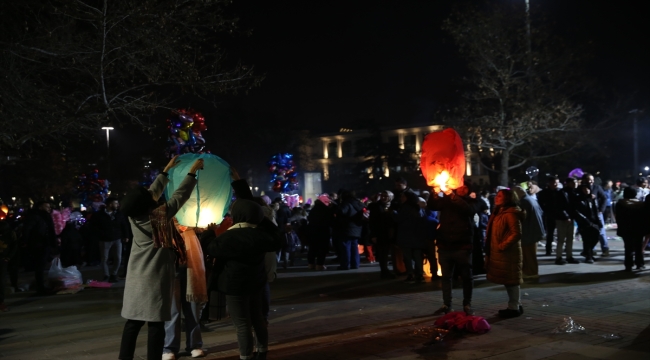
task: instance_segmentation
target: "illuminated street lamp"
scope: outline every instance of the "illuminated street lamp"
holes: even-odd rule
[[[115,129],[114,128],[109,126],[107,127],[102,127],[101,129],[106,131],[106,135],[107,153],[107,177],[110,176],[110,141],[109,143],[110,137],[110,131]]]

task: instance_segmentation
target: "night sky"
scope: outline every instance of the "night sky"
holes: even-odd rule
[[[232,137],[263,131],[243,124],[264,123],[278,129],[307,129],[317,133],[335,131],[341,127],[352,127],[357,120],[373,119],[383,125],[406,125],[437,121],[436,113],[444,111],[459,99],[465,66],[452,41],[440,30],[442,21],[449,16],[454,0],[422,1],[355,1],[329,4],[307,1],[255,1],[234,1],[229,10],[240,17],[240,28],[253,30],[251,36],[225,37],[219,41],[225,44],[231,59],[254,65],[258,74],[266,75],[261,87],[251,90],[248,95],[226,96],[220,98],[216,108],[189,96],[173,106],[196,108],[204,113],[208,127],[204,135],[212,152],[243,169],[256,167],[262,170],[271,154],[287,150],[281,139],[274,143],[231,143]],[[648,99],[650,81],[648,41],[646,37],[648,6],[640,6],[638,1],[562,0],[532,0],[533,27],[537,16],[549,16],[558,34],[573,43],[592,42],[594,53],[588,71],[605,92],[615,87],[622,95],[637,92],[641,100]],[[164,167],[165,114],[159,114],[160,129],[156,141],[136,130],[116,129],[112,135],[112,158],[129,160],[135,168],[139,167],[141,155],[152,157],[155,166]],[[611,143],[602,145],[613,155],[608,161],[613,166],[631,166],[632,150],[630,117],[623,112],[620,119],[625,121],[611,131]],[[640,120],[640,140],[650,138],[650,122],[646,116]],[[641,141],[641,165],[650,164],[650,144]],[[587,113],[591,121],[597,121],[602,114],[593,110]],[[634,100],[630,105],[644,109],[646,102]],[[586,154],[568,155],[579,159]],[[617,100],[605,98],[604,102]]]

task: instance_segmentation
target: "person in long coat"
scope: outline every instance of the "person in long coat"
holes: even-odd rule
[[[504,285],[508,294],[508,309],[499,310],[499,316],[508,318],[520,316],[524,312],[520,300],[520,285],[522,281],[522,264],[523,260],[521,244],[522,230],[522,219],[525,215],[517,205],[518,197],[512,190],[504,189],[498,192],[495,198],[495,210],[488,224],[486,244],[486,263],[487,279],[491,282]]]
[[[171,321],[171,310],[176,263],[184,263],[185,248],[181,235],[176,229],[173,218],[179,210],[189,198],[197,182],[195,173],[203,167],[203,159],[196,160],[185,178],[170,198],[160,206],[158,201],[168,183],[168,171],[179,163],[175,157],[170,161],[161,174],[157,177],[148,190],[142,187],[130,191],[122,201],[122,208],[125,215],[129,216],[133,235],[133,241],[128,268],[121,315],[127,320],[123,331],[119,359],[130,360],[134,358],[137,336],[144,323],[148,323],[147,360],[158,360],[162,358],[165,336],[164,321]]]
[[[536,254],[538,241],[545,238],[545,232],[543,218],[543,212],[536,199],[528,195],[521,186],[517,186],[513,188],[519,198],[519,203],[521,208],[525,214],[525,218],[522,222],[522,236],[521,243],[523,258],[523,277],[529,279],[535,279],[539,278],[537,256]],[[574,263],[577,261],[571,257],[566,259]]]

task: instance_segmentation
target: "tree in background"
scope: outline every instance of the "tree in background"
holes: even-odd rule
[[[132,123],[149,130],[156,125],[149,123],[148,118],[156,109],[167,108],[180,95],[189,93],[212,101],[220,94],[246,90],[258,84],[261,79],[253,75],[252,68],[227,59],[220,43],[224,35],[237,33],[237,19],[227,15],[225,8],[231,0],[127,0],[119,1],[97,0],[25,0],[14,2],[3,2],[1,12],[0,43],[0,150],[24,148],[27,143],[44,144],[50,142],[65,144],[68,139],[97,134],[101,125]]]
[[[466,79],[468,87],[462,103],[446,122],[460,131],[470,147],[495,160],[491,166],[482,163],[489,171],[498,173],[499,185],[508,185],[508,171],[521,167],[533,160],[555,156],[574,149],[579,142],[578,132],[583,128],[583,109],[576,101],[576,96],[584,90],[585,82],[581,79],[579,70],[582,57],[575,48],[569,49],[561,39],[553,37],[543,21],[533,23],[531,32],[527,32],[528,14],[522,3],[515,4],[465,8],[456,11],[444,22],[444,28],[456,43],[460,53],[466,60],[470,76]]]

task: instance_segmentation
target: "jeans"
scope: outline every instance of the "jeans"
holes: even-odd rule
[[[404,261],[407,275],[415,275],[416,278],[423,278],[423,266],[422,249],[406,247],[402,247],[404,257]],[[416,262],[414,267],[413,262]]]
[[[356,269],[359,267],[360,259],[358,247],[358,238],[354,237],[346,237],[341,241],[340,256],[340,269]]]
[[[520,285],[505,285],[509,300],[508,301],[508,309],[517,310],[519,310],[519,306],[521,305],[520,298]]]
[[[566,258],[570,260],[573,256],[574,226],[573,221],[558,220],[556,221],[557,235],[557,241],[556,258],[562,258],[563,247],[566,245]]]
[[[599,212],[598,216],[601,223],[602,227],[600,230],[599,237],[599,241],[601,246],[601,250],[604,251],[609,250],[607,237],[606,234],[605,224],[603,214]]]
[[[253,343],[254,339],[251,330],[251,326],[255,332],[256,346],[258,352],[266,352],[268,349],[268,333],[267,324],[263,314],[263,294],[261,293],[264,289],[260,289],[249,296],[244,295],[240,296],[226,295],[226,302],[231,318],[236,329],[240,355],[240,359],[253,359]]]
[[[190,351],[196,349],[201,349],[203,345],[200,323],[201,313],[206,304],[202,303],[190,302],[186,301],[187,279],[187,267],[178,268],[174,284],[171,313],[172,319],[165,322],[165,330],[164,353],[179,353],[181,342],[181,310],[185,319],[186,351]]]
[[[471,305],[472,294],[473,290],[472,265],[471,261],[472,253],[470,250],[438,250],[438,261],[441,267],[442,276],[441,280],[442,284],[443,301],[445,305],[451,308],[452,298],[452,279],[456,265],[458,267],[463,285],[463,305]]]
[[[101,263],[104,271],[104,275],[107,276],[111,275],[116,276],[118,272],[120,265],[122,253],[122,245],[121,240],[113,240],[115,241],[100,242],[101,250]],[[112,253],[114,261],[110,274],[107,262],[110,253]]]
[[[133,360],[136,346],[136,341],[140,330],[146,321],[132,320],[127,320],[123,331],[119,355],[119,360]],[[148,322],[147,360],[160,360],[162,357],[165,335],[164,322]]]
[[[626,269],[631,269],[633,265],[639,266],[644,266],[644,256],[643,243],[644,239],[642,235],[638,237],[623,237],[624,245],[624,253],[625,251],[624,264]]]

